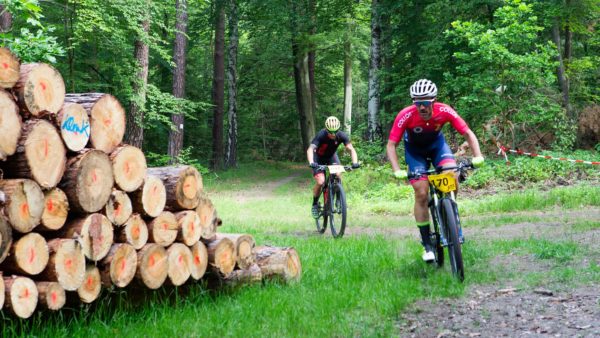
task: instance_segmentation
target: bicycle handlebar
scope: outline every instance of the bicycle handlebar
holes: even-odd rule
[[[434,174],[438,174],[445,171],[458,171],[463,172],[467,170],[475,169],[471,161],[465,160],[467,161],[462,161],[457,164],[459,165],[448,167],[437,167],[433,169],[427,171],[414,173],[409,173],[407,179],[418,179],[426,175]]]
[[[319,170],[320,171],[325,171],[327,169],[328,165],[318,165],[315,169]],[[343,166],[345,171],[352,171],[357,169],[359,168],[352,168],[352,166]],[[310,168],[310,165],[309,166]]]

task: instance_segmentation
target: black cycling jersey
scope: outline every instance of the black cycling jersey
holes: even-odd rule
[[[346,147],[350,142],[350,138],[345,132],[341,131],[337,131],[333,139],[328,136],[327,130],[321,129],[314,138],[311,143],[316,146],[315,153],[318,159],[324,159],[322,160],[330,159],[334,155],[335,155],[338,147],[342,142]]]

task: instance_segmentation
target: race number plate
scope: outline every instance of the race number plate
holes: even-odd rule
[[[447,172],[442,174],[432,175],[428,175],[428,179],[436,188],[442,192],[446,193],[457,190],[456,184],[456,180],[453,172]]]
[[[341,165],[330,165],[328,166],[330,174],[335,174],[345,172],[345,170],[343,166]]]

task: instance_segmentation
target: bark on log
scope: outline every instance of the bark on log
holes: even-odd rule
[[[47,114],[55,114],[62,108],[65,97],[65,87],[63,79],[59,72],[50,65],[41,63],[32,63],[28,64],[22,64],[20,68],[20,77],[12,90],[18,95],[18,103],[22,112],[26,117],[30,115],[37,117]]]
[[[55,124],[60,131],[61,136],[66,146],[70,151],[77,152],[83,150],[89,141],[90,135],[90,126],[89,117],[82,105],[75,103],[65,103],[54,120]]]
[[[174,214],[167,211],[163,211],[159,216],[148,222],[148,231],[149,235],[148,240],[149,242],[158,244],[164,247],[171,245],[175,240],[177,236],[178,232],[178,223],[176,218]]]
[[[82,94],[67,94],[65,98],[65,102],[74,103],[79,103],[85,108],[90,120],[90,143],[92,148],[98,149],[110,154],[122,141],[125,130],[125,111],[117,99],[113,96],[109,94],[99,93],[84,93]]]
[[[38,291],[36,285],[30,278],[17,276],[10,277],[4,277],[5,301],[4,308],[8,310],[15,315],[25,319],[30,317],[36,309],[38,301]]]
[[[100,269],[101,280],[104,286],[109,287],[112,285],[122,288],[126,286],[132,281],[135,276],[137,267],[137,251],[129,244],[113,244],[113,245],[109,253],[102,261],[102,265]]]
[[[9,224],[4,218],[0,216],[0,264],[4,261],[7,256],[12,245],[12,229]],[[1,309],[1,303],[0,306]]]
[[[153,243],[148,243],[143,248],[138,251],[138,256],[136,278],[142,282],[147,287],[151,289],[156,289],[163,285],[168,275],[168,255],[164,247]]]
[[[26,233],[30,232],[40,223],[44,206],[44,196],[38,184],[31,180],[25,179],[11,179],[9,180],[0,180],[0,190],[3,194],[3,198],[0,201],[2,205],[2,211],[7,218],[13,229],[21,233]]]
[[[198,213],[192,210],[185,210],[187,211],[182,211],[175,214],[178,224],[178,228],[177,241],[181,242],[188,246],[191,246],[198,242],[202,233],[202,229],[200,225],[200,218]]]
[[[114,241],[114,236],[112,223],[103,214],[95,213],[85,217],[75,219],[68,221],[61,232],[61,238],[77,238],[82,246],[83,252],[86,258],[92,261],[99,261],[107,255]]]
[[[286,248],[266,246],[256,246],[257,263],[261,269],[264,278],[279,278],[286,282],[294,282],[300,280],[302,271],[301,264],[298,254],[294,248]]]
[[[163,182],[156,176],[147,175],[142,186],[130,194],[131,199],[134,212],[150,217],[156,217],[161,214],[164,210],[166,199],[166,191]]]
[[[5,170],[5,177],[12,178],[26,178],[35,180],[41,187],[47,189],[55,187],[61,179],[65,171],[66,159],[66,150],[62,140],[57,130],[52,124],[45,120],[33,119],[25,122],[14,155],[8,158],[4,166]]]
[[[64,306],[66,302],[66,294],[64,289],[59,283],[55,282],[50,282],[45,281],[41,282],[37,282],[35,283],[38,290],[38,302],[40,306],[46,309],[54,311],[60,310]]]
[[[228,275],[224,279],[224,283],[229,286],[234,287],[251,284],[261,283],[263,277],[262,272],[260,268],[257,264],[253,264],[248,267],[244,269],[238,269],[233,271]]]
[[[0,47],[0,88],[10,89],[16,84],[19,79],[20,69],[20,63],[18,59],[8,48]]]
[[[189,279],[191,272],[190,268],[192,264],[193,259],[191,250],[185,245],[181,243],[175,243],[169,247],[167,251],[168,255],[168,275],[170,283],[175,286],[179,286],[184,284]]]
[[[61,229],[65,223],[68,215],[69,208],[68,199],[65,193],[60,188],[54,188],[44,193],[44,207],[40,224],[36,229],[36,231],[53,231]]]
[[[0,309],[1,311],[4,306],[5,298],[5,289],[3,273],[4,272],[0,271]]]
[[[128,220],[125,224],[125,226],[117,229],[117,237],[116,242],[123,243],[127,243],[133,246],[137,250],[141,249],[148,241],[148,228],[145,222],[139,214],[133,214]]]
[[[235,250],[235,245],[229,238],[221,238],[210,241],[206,244],[208,255],[208,262],[210,267],[218,273],[224,276],[226,276],[233,271],[236,263]]]
[[[22,122],[17,105],[14,101],[12,95],[5,91],[0,89],[0,121],[3,121],[0,124],[0,160],[4,161],[9,156],[14,154],[17,148],[17,145],[20,138],[22,127]]]
[[[101,291],[101,282],[99,270],[96,266],[92,265],[87,265],[84,280],[81,286],[77,289],[77,293],[81,301],[85,303],[91,303],[96,300],[99,296]]]
[[[216,239],[224,238],[228,238],[234,243],[235,247],[236,264],[241,270],[249,269],[252,265],[256,263],[255,242],[254,238],[250,235],[246,234],[232,234],[218,233],[216,235]]]
[[[204,239],[211,239],[215,236],[217,228],[217,223],[215,222],[217,218],[216,211],[211,200],[206,196],[204,195],[200,197],[199,204],[196,210],[200,218],[200,222],[202,229],[202,233],[201,237]]]
[[[137,190],[142,185],[147,174],[147,164],[146,159],[143,153],[139,148],[129,145],[124,145],[117,148],[109,155],[112,163],[115,180],[115,184],[123,191],[130,192]]]
[[[82,285],[85,276],[86,262],[82,247],[75,239],[66,239],[56,238],[48,241],[48,245],[50,256],[46,269],[40,274],[39,279],[58,282],[66,291],[74,291]]]
[[[193,209],[197,207],[203,190],[203,185],[201,176],[197,169],[191,166],[172,166],[168,167],[148,168],[148,174],[158,177],[162,180],[165,186],[167,199],[165,209],[171,211],[175,211],[189,209]]]
[[[129,197],[125,192],[118,190],[113,190],[107,203],[104,209],[104,213],[111,222],[116,226],[120,226],[124,224],[131,217],[132,211],[132,206],[131,201]]]
[[[101,210],[106,204],[111,194],[114,182],[111,163],[107,155],[98,150],[87,149],[76,156],[69,159],[65,173],[59,186],[68,196],[71,209],[76,212],[92,213]]]
[[[45,269],[48,263],[49,257],[49,251],[46,240],[39,233],[29,233],[14,242],[10,250],[10,254],[0,266],[0,270],[18,274],[37,275]]]

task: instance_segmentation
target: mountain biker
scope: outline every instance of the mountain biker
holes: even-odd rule
[[[428,170],[430,163],[437,167],[449,167],[456,166],[456,161],[441,131],[442,127],[449,122],[456,131],[464,136],[474,155],[472,162],[475,167],[480,167],[485,162],[480,150],[478,139],[465,122],[449,105],[436,101],[437,93],[437,87],[432,81],[425,79],[419,79],[410,88],[410,94],[413,104],[401,110],[394,121],[386,148],[388,157],[392,165],[394,176],[400,179],[406,179],[409,174],[417,174]],[[429,262],[434,260],[433,246],[430,237],[429,211],[427,203],[428,199],[429,184],[426,176],[409,180],[415,192],[414,216],[419,229],[424,250],[422,257],[424,261]],[[396,149],[401,138],[404,138],[405,154],[405,160],[408,166],[408,172],[400,169]]]
[[[325,128],[320,130],[311,142],[311,144],[307,150],[307,158],[313,173],[315,184],[313,188],[313,202],[311,211],[313,217],[319,218],[319,208],[318,201],[321,189],[325,182],[324,174],[324,170],[318,168],[321,165],[340,164],[336,151],[340,144],[343,143],[346,149],[350,152],[352,160],[352,168],[360,168],[358,161],[357,154],[352,144],[348,135],[344,132],[340,130],[340,122],[338,118],[334,116],[329,116],[325,122]]]

